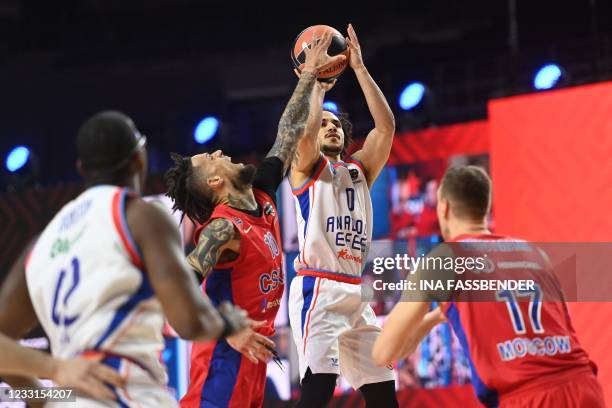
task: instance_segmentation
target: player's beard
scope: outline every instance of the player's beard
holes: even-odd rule
[[[248,190],[252,185],[256,172],[257,168],[252,164],[248,164],[243,167],[239,170],[236,178],[232,179],[232,183],[235,189],[242,192]]]
[[[335,157],[340,155],[343,151],[343,147],[339,145],[331,145],[323,144],[321,148],[321,150],[325,156],[331,156]]]

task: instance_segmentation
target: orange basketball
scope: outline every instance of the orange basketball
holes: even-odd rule
[[[337,77],[345,70],[348,65],[349,57],[349,50],[344,36],[337,30],[332,27],[325,25],[316,25],[307,28],[300,33],[294,41],[291,51],[292,60],[296,69],[300,72],[302,64],[305,62],[305,54],[303,51],[305,48],[310,47],[313,37],[321,37],[327,31],[331,31],[333,34],[331,43],[328,49],[328,55],[333,56],[344,54],[347,59],[323,68],[319,73],[318,78],[323,81],[329,81]]]

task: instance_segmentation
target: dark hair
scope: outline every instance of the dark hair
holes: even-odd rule
[[[118,111],[102,111],[91,117],[80,127],[75,141],[78,159],[80,160],[82,169],[88,180],[113,180],[124,176],[131,157],[146,140],[137,129],[130,117]]]
[[[174,165],[166,172],[164,177],[167,188],[166,196],[170,197],[173,201],[173,211],[179,210],[183,212],[181,223],[185,215],[195,223],[205,223],[211,216],[215,206],[212,199],[212,195],[205,183],[201,182],[201,178],[194,174],[194,169],[190,157],[184,157],[176,153],[171,153],[170,157],[174,161]]]
[[[449,200],[456,215],[461,218],[466,218],[474,220],[478,220],[484,218],[489,212],[491,201],[491,195],[492,185],[489,177],[483,168],[471,165],[449,168],[441,180],[441,196]]]
[[[338,117],[344,134],[344,141],[343,150],[341,154],[341,158],[345,156],[348,148],[353,141],[352,129],[353,127],[352,123],[349,120],[349,115],[345,112],[335,112],[329,109],[324,108],[323,110],[331,113]]]

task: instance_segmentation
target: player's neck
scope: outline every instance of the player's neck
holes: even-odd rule
[[[332,155],[324,154],[324,156],[328,161],[333,162],[337,162],[341,161],[341,157],[338,153],[338,155]]]
[[[460,236],[465,235],[472,235],[489,234],[491,233],[488,227],[486,220],[480,222],[476,221],[456,220],[449,225],[449,236],[453,239]]]
[[[245,210],[252,211],[257,209],[257,203],[254,196],[252,189],[249,189],[243,192],[236,191],[236,190],[228,192],[228,194],[220,200],[219,204],[224,204],[234,208]]]
[[[123,188],[127,188],[139,194],[141,193],[142,187],[139,179],[135,176],[130,176],[126,177],[123,177],[116,179],[99,178],[95,179],[85,179],[85,187],[88,189],[100,185],[112,185],[117,186]]]

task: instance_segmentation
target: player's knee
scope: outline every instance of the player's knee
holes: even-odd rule
[[[396,397],[395,386],[395,382],[391,380],[377,383],[366,384],[359,388],[366,402],[366,408],[397,408],[399,405]]]
[[[302,382],[301,396],[296,408],[315,408],[324,407],[332,398],[336,383],[337,375],[325,373],[313,374],[309,367]]]

